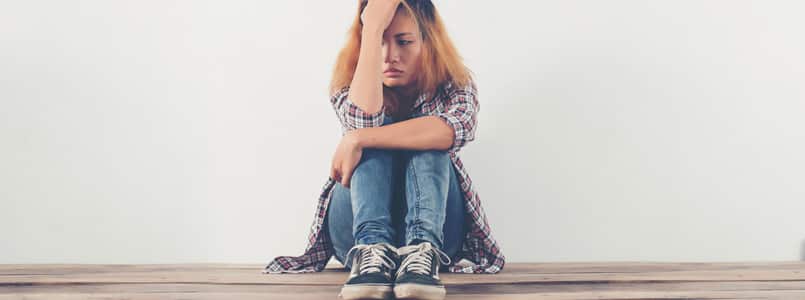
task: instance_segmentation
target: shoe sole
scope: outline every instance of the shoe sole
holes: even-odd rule
[[[370,284],[359,284],[357,285],[346,285],[342,287],[339,297],[345,300],[368,299],[393,299],[393,290],[390,285]]]
[[[407,299],[430,300],[440,300],[444,299],[446,295],[446,291],[443,285],[436,286],[416,284],[399,284],[393,288],[396,299]]]

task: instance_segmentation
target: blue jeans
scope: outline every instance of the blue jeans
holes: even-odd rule
[[[340,182],[335,183],[326,221],[336,257],[347,269],[352,262],[345,262],[344,255],[356,244],[369,244],[385,242],[400,247],[427,240],[451,257],[454,263],[455,257],[462,245],[465,231],[464,218],[464,202],[456,171],[447,152],[436,150],[421,151],[397,149],[364,148],[360,161],[353,172],[350,189],[345,188]],[[383,126],[395,122],[386,115]]]

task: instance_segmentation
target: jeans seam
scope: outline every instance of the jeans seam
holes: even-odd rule
[[[420,229],[418,223],[420,216],[420,196],[421,198],[418,182],[418,177],[415,169],[414,162],[414,157],[417,153],[413,151],[408,163],[410,164],[411,175],[413,178],[412,183],[414,190],[414,197],[415,195],[414,204],[414,217],[412,218],[414,225],[412,229],[410,241],[421,237]]]

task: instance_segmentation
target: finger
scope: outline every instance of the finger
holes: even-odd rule
[[[343,175],[343,183],[342,183],[345,187],[349,188],[351,181],[352,173],[352,169],[346,169]]]
[[[337,181],[340,181],[340,163],[338,157],[338,153],[336,152],[332,158],[330,174],[331,174],[331,178]]]

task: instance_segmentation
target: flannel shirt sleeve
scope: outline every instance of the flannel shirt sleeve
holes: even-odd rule
[[[342,126],[344,132],[351,130],[362,128],[382,126],[384,119],[384,108],[372,115],[366,112],[349,99],[349,86],[342,88],[331,95],[330,101]]]
[[[444,111],[435,114],[445,121],[454,131],[454,139],[453,143],[447,151],[450,152],[457,152],[469,142],[474,140],[477,123],[477,113],[479,109],[479,105],[477,97],[477,90],[473,81],[469,85],[461,87],[456,87],[451,85],[446,88],[446,103]]]

